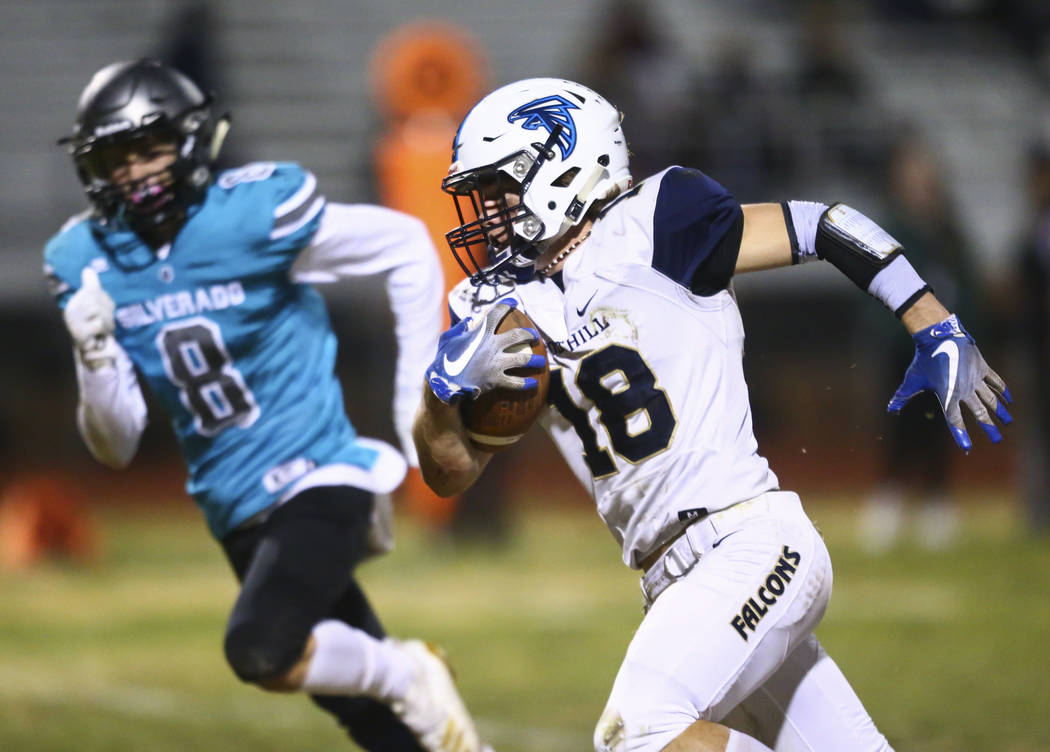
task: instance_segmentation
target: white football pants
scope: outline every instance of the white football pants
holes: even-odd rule
[[[779,752],[883,752],[890,749],[839,669],[822,649],[812,633],[827,608],[832,588],[832,570],[827,548],[793,492],[771,492],[726,509],[690,526],[690,535],[702,554],[694,568],[659,594],[631,641],[594,737],[598,752],[658,752],[698,719],[721,722],[750,735]]]

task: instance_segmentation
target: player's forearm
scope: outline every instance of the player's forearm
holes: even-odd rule
[[[395,377],[394,417],[396,430],[410,465],[419,466],[411,436],[414,409],[421,397],[420,385],[424,382],[426,367],[436,348],[442,320],[441,314],[444,303],[444,281],[436,253],[421,222],[413,226],[410,261],[396,268],[387,278],[387,291],[394,320],[398,352]]]
[[[744,206],[745,225],[736,272],[750,271],[818,260],[828,261],[860,288],[879,300],[898,316],[911,333],[944,320],[951,314],[931,295],[929,287],[908,261],[901,246],[876,223],[861,213],[843,204],[828,206],[818,202],[788,201],[781,204],[760,204]]]
[[[901,321],[911,335],[943,321],[951,314],[931,292],[926,292],[909,308],[901,316]]]
[[[127,466],[136,452],[139,440],[146,424],[146,406],[130,359],[121,351],[114,365],[93,371],[85,367],[77,356],[77,369],[79,400],[77,411],[77,424],[79,432],[92,455],[103,464],[119,469]]]
[[[133,435],[112,430],[111,424],[86,405],[80,403],[77,414],[77,423],[80,435],[92,456],[101,463],[115,469],[123,469],[129,465],[136,451],[140,434]]]
[[[440,264],[425,225],[415,217],[382,207],[365,204],[343,204],[329,202],[318,228],[310,244],[301,251],[289,271],[290,280],[299,283],[326,284],[353,277],[372,276],[387,273],[395,274],[403,268],[411,268],[410,274],[426,280],[437,272],[440,286]]]
[[[437,277],[424,277],[415,279],[416,288],[395,285],[392,274],[388,287],[395,325],[398,354],[395,369],[393,411],[395,428],[409,462],[413,467],[418,464],[412,444],[411,433],[414,413],[422,395],[421,386],[424,382],[426,367],[435,350],[440,328],[440,311],[442,296],[440,270]]]
[[[415,407],[421,398],[420,386],[424,381],[426,367],[433,355],[441,329],[441,315],[444,291],[442,274],[432,247],[427,239],[426,245],[420,245],[415,263],[395,269],[387,278],[387,292],[395,324],[394,328],[398,349],[395,377],[395,421],[400,416],[407,418],[403,427],[410,428]]]
[[[470,487],[481,473],[491,456],[472,447],[463,427],[458,406],[445,404],[435,397],[429,389],[425,388],[422,403],[417,413],[413,429],[413,437],[423,478],[431,489],[440,496],[446,497],[458,494]]]

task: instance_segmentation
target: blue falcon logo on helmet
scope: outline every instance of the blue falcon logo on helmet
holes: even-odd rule
[[[508,116],[508,122],[513,123],[520,120],[523,128],[530,130],[537,130],[542,127],[549,133],[553,133],[556,126],[561,126],[561,131],[558,137],[558,145],[563,159],[567,158],[574,150],[576,143],[576,128],[570,110],[580,108],[561,96],[553,95],[532,101],[512,111]]]

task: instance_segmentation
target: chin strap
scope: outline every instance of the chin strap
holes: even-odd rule
[[[531,185],[531,184],[540,168],[548,161],[554,158],[554,148],[558,143],[558,139],[564,127],[559,124],[553,127],[549,136],[545,143],[535,142],[531,144],[533,148],[537,150],[537,156],[531,167],[521,181],[520,193],[523,197]]]
[[[579,222],[588,198],[599,181],[606,175],[610,157],[606,155],[602,155],[586,181],[576,195],[566,211],[566,216],[569,227]],[[563,230],[567,228],[563,222]]]
[[[216,123],[214,129],[209,151],[209,160],[212,162],[216,161],[223,145],[226,137],[231,127],[231,117],[227,114],[223,114]]]

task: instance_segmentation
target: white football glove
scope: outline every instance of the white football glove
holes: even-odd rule
[[[436,357],[428,369],[427,378],[431,390],[443,403],[452,404],[463,398],[473,399],[483,392],[498,388],[523,391],[537,388],[536,378],[510,375],[506,372],[518,368],[541,368],[546,365],[546,358],[526,348],[525,352],[514,352],[515,346],[539,340],[539,332],[531,328],[517,328],[495,334],[496,328],[507,313],[519,304],[515,298],[504,298],[473,326],[473,317],[467,317],[440,335]]]
[[[97,272],[88,266],[82,270],[80,289],[70,297],[63,314],[65,323],[74,343],[76,352],[85,366],[92,371],[114,365],[119,347],[113,335],[115,324],[114,317],[115,303],[102,287]]]

